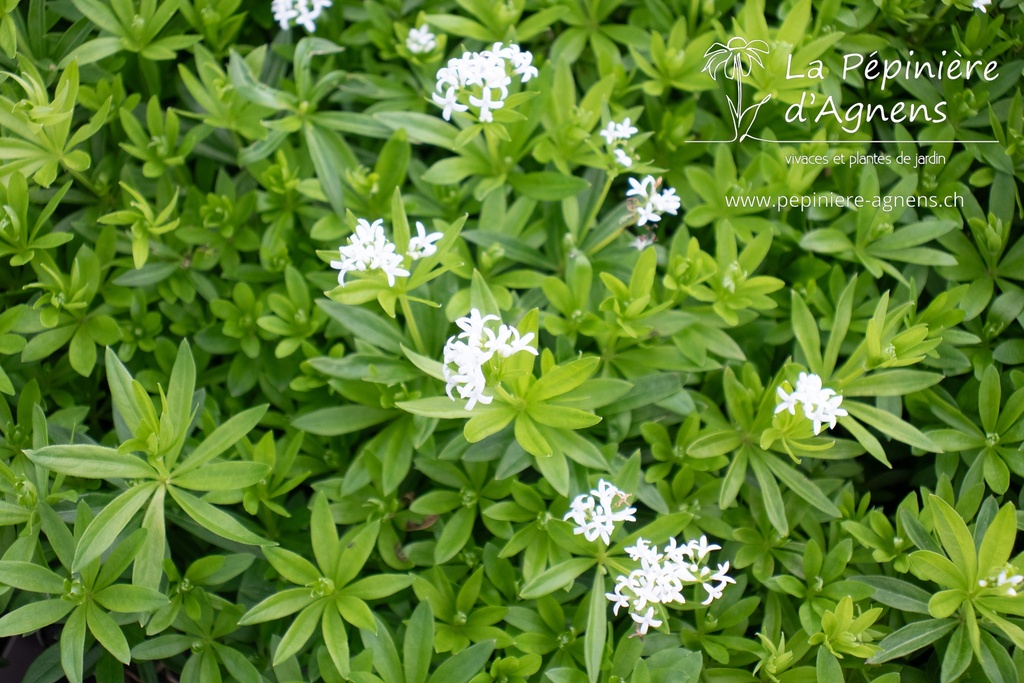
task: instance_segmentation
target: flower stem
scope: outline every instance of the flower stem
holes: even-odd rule
[[[406,320],[408,329],[418,353],[423,355],[427,355],[427,349],[410,306],[408,299],[405,295],[399,295],[399,300],[403,314]]]
[[[576,241],[576,245],[581,245],[584,239],[596,221],[598,212],[606,199],[613,181],[617,174],[606,174],[606,178],[601,193],[596,201],[588,212]]]

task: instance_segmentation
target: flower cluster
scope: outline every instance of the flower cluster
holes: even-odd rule
[[[309,32],[314,32],[316,27],[315,22],[325,9],[332,6],[332,0],[272,0],[271,7],[274,19],[280,26],[282,30],[286,30],[293,25],[301,25]]]
[[[616,160],[623,167],[628,168],[633,165],[633,158],[619,144],[629,140],[632,136],[638,132],[637,128],[631,125],[631,121],[629,117],[625,117],[621,123],[610,121],[606,127],[600,131],[600,135],[604,138],[607,145],[613,152]]]
[[[679,546],[673,537],[661,550],[643,538],[637,539],[636,544],[625,549],[630,557],[642,566],[626,575],[618,575],[615,590],[605,596],[615,604],[613,610],[616,615],[621,607],[628,608],[641,636],[646,633],[649,627],[659,627],[663,621],[654,618],[654,605],[676,603],[685,604],[683,591],[686,586],[701,585],[709,595],[701,604],[706,605],[723,596],[725,586],[736,582],[728,575],[729,563],[719,564],[717,571],[712,571],[704,562],[711,551],[721,549],[717,544],[709,544],[705,535],[698,540],[691,540],[688,544]]]
[[[466,410],[471,411],[477,403],[490,404],[493,397],[484,393],[487,385],[487,379],[484,368],[495,356],[507,358],[521,351],[525,351],[536,356],[538,352],[531,344],[535,334],[531,333],[521,336],[517,329],[501,323],[496,331],[486,325],[491,321],[501,322],[496,315],[482,315],[475,307],[468,315],[455,321],[462,332],[448,339],[443,352],[443,373],[447,384],[446,393],[454,401],[453,390],[463,399],[467,399]]]
[[[358,219],[355,233],[349,237],[349,244],[339,247],[340,260],[330,262],[331,267],[339,270],[338,282],[341,287],[345,285],[344,278],[348,272],[357,271],[379,270],[385,274],[388,280],[389,286],[394,286],[396,277],[406,277],[410,275],[409,270],[405,268],[406,258],[414,260],[434,254],[438,248],[433,244],[444,236],[439,232],[427,234],[422,222],[416,222],[417,235],[410,238],[407,251],[404,255],[397,253],[396,245],[385,236],[383,225],[383,219],[379,219],[371,223],[364,219]]]
[[[1002,570],[995,576],[979,580],[978,585],[982,588],[994,589],[998,592],[1008,597],[1017,597],[1016,587],[1024,581],[1024,576],[1015,573],[1008,575],[1009,572],[1015,572],[1016,568],[1010,567]]]
[[[410,29],[406,41],[406,46],[409,51],[414,54],[425,54],[434,50],[437,44],[435,35],[429,29],[428,24],[424,24],[419,27]]]
[[[805,416],[813,421],[814,434],[818,436],[824,423],[828,423],[830,429],[834,428],[839,417],[845,416],[849,413],[840,407],[843,397],[831,389],[822,387],[822,379],[818,375],[801,372],[798,377],[795,389],[792,393],[786,393],[780,385],[777,390],[780,401],[776,408],[775,414],[787,409],[794,416],[797,404],[802,405]]]
[[[501,43],[495,43],[491,50],[463,53],[462,57],[450,59],[445,67],[438,69],[436,91],[432,95],[434,102],[443,108],[442,116],[446,120],[450,120],[452,112],[465,112],[472,107],[477,110],[479,122],[493,122],[492,111],[503,107],[509,93],[508,88],[512,82],[511,75],[517,75],[523,84],[538,75],[538,70],[532,66],[532,53],[522,50],[515,43],[503,48]]]
[[[642,226],[649,222],[658,222],[665,213],[676,215],[681,203],[673,188],[668,188],[662,191],[657,191],[662,181],[649,175],[639,181],[634,178],[629,178],[630,189],[626,194],[627,199],[632,198],[631,208],[637,215],[637,226]]]
[[[574,534],[583,534],[586,539],[592,542],[601,537],[605,545],[609,545],[611,535],[614,531],[616,522],[629,521],[636,521],[634,515],[636,508],[627,507],[629,494],[623,492],[610,483],[602,479],[598,484],[598,488],[591,490],[589,494],[582,494],[576,497],[570,505],[570,509],[563,519],[575,522]]]

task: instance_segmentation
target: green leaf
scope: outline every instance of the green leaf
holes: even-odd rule
[[[427,683],[468,683],[475,675],[483,670],[494,649],[494,640],[488,640],[476,644],[449,658],[440,665],[429,679]]]
[[[397,402],[396,406],[401,409],[412,414],[427,417],[451,419],[466,419],[473,416],[472,411],[465,410],[465,401],[449,399],[445,396],[441,396]]]
[[[417,606],[409,619],[403,645],[403,663],[405,675],[405,683],[426,683],[433,652],[434,632],[434,616],[429,601],[422,601]]]
[[[572,558],[550,568],[536,576],[525,584],[520,591],[520,597],[525,600],[535,599],[550,594],[571,584],[577,577],[595,564],[596,560],[589,558]]]
[[[123,633],[112,617],[92,602],[86,607],[87,622],[89,629],[103,647],[120,661],[125,664],[130,663],[131,658],[130,649]]]
[[[390,596],[410,586],[413,581],[413,577],[409,575],[384,574],[367,577],[356,581],[343,588],[341,592],[346,595],[366,600],[375,600]]]
[[[139,586],[124,584],[114,584],[97,592],[94,597],[96,602],[107,610],[120,613],[151,612],[161,608],[168,604],[168,597],[156,590]]]
[[[318,626],[325,609],[329,604],[327,600],[320,599],[302,609],[293,620],[278,644],[273,661],[275,667],[301,650]]]
[[[372,116],[393,131],[404,128],[408,134],[410,142],[431,144],[451,151],[455,150],[454,142],[459,132],[457,128],[443,121],[436,115],[411,112],[390,111],[390,112],[375,112]]]
[[[142,416],[135,401],[132,388],[132,380],[131,376],[111,348],[107,347],[105,351],[105,366],[107,373],[107,380],[114,406],[124,421],[129,431],[134,434],[141,422]]]
[[[25,591],[48,594],[61,594],[64,589],[64,579],[47,568],[31,562],[17,561],[0,561],[0,583]]]
[[[434,552],[434,562],[439,565],[445,563],[461,551],[470,538],[477,515],[475,507],[462,507],[455,512],[447,522],[437,542]]]
[[[590,356],[575,360],[547,371],[541,378],[534,383],[527,394],[526,399],[528,403],[541,403],[571,391],[584,384],[596,371],[600,364],[600,357]]]
[[[773,455],[763,458],[774,475],[792,491],[819,510],[833,517],[840,517],[842,513],[836,505],[823,494],[816,484],[805,476],[798,470]]]
[[[261,405],[246,410],[230,418],[203,439],[199,446],[175,469],[174,474],[177,478],[186,473],[197,469],[222,453],[251,431],[260,422],[267,409],[268,405]]]
[[[970,664],[973,657],[973,653],[966,626],[962,625],[956,629],[951,637],[942,662],[940,683],[949,683],[959,678],[966,670]]]
[[[951,506],[938,496],[931,494],[929,500],[934,512],[935,528],[945,551],[952,563],[963,572],[967,586],[973,586],[977,578],[978,568],[977,553],[973,539],[963,519]]]
[[[292,583],[302,586],[307,586],[316,582],[321,578],[321,573],[311,562],[294,552],[278,547],[263,547],[262,551],[270,564],[283,578]]]
[[[1008,503],[1000,509],[990,524],[982,540],[978,553],[978,577],[987,577],[993,575],[1002,570],[1009,560],[1014,548],[1017,529],[1017,516],[1012,504]]]
[[[542,201],[557,201],[576,195],[590,187],[590,183],[584,179],[555,172],[534,172],[525,174],[515,173],[508,175],[508,183],[518,192],[527,197]]]
[[[71,683],[82,683],[83,679],[84,657],[84,649],[86,633],[87,616],[85,607],[78,607],[67,620],[60,636],[60,648],[62,668]]]
[[[335,666],[343,676],[347,676],[350,671],[348,636],[344,621],[336,609],[331,608],[325,610],[323,614],[322,631],[326,647]]]
[[[792,289],[791,294],[792,314],[792,324],[794,333],[807,361],[808,367],[812,373],[819,374],[823,373],[821,352],[820,335],[817,323],[803,299],[796,291]]]
[[[174,485],[183,488],[198,491],[223,491],[238,490],[257,484],[269,474],[271,470],[270,465],[253,462],[219,462],[207,464],[198,469],[193,469],[183,474],[176,474],[172,480]]]
[[[238,520],[222,510],[186,492],[175,487],[168,487],[172,497],[187,515],[200,525],[218,536],[243,544],[264,546],[276,544],[261,537],[245,528]]]
[[[268,597],[253,607],[239,619],[239,625],[245,625],[254,624],[279,619],[299,611],[312,603],[317,599],[308,587],[302,587],[283,590]]]
[[[866,404],[850,401],[844,401],[843,406],[850,414],[892,438],[915,447],[934,453],[940,453],[943,451],[923,433],[915,427],[889,412]]]
[[[104,553],[112,544],[139,510],[143,507],[159,486],[155,481],[130,488],[105,506],[99,514],[88,525],[77,544],[72,569],[79,571]]]
[[[607,610],[608,604],[604,589],[604,575],[597,571],[590,593],[587,624],[587,628],[584,639],[584,656],[588,679],[592,683],[599,683],[600,673],[608,627],[607,618]]]
[[[818,683],[844,683],[845,681],[841,666],[835,656],[824,647],[819,647],[816,658],[816,679]]]
[[[70,602],[57,598],[53,599],[30,603],[7,613],[0,620],[0,637],[11,637],[31,633],[56,622],[65,617],[76,606]]]
[[[761,491],[762,498],[769,521],[782,537],[789,536],[789,524],[786,514],[784,501],[776,480],[765,461],[770,459],[756,452],[750,459],[750,463]]]
[[[167,391],[167,405],[169,409],[173,433],[183,433],[191,421],[192,413],[192,401],[195,384],[196,370],[192,353],[187,341],[182,340],[172,369]]]
[[[950,619],[927,619],[921,621],[913,622],[888,635],[877,644],[882,649],[872,657],[865,662],[868,664],[879,664],[908,655],[934,642],[948,633],[957,625],[957,621]]]
[[[851,576],[851,580],[862,582],[873,587],[875,591],[872,597],[875,601],[902,611],[923,614],[928,614],[928,601],[931,597],[929,593],[921,588],[907,581],[901,579],[879,575],[861,576]]]
[[[25,454],[35,463],[55,472],[71,476],[93,479],[151,479],[157,476],[156,471],[144,460],[135,455],[119,453],[116,449],[92,445],[55,445],[41,448],[37,450],[26,450]]]

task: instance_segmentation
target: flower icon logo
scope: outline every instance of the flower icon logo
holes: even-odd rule
[[[748,137],[758,111],[762,105],[770,99],[772,95],[767,95],[758,102],[744,108],[743,103],[743,79],[751,74],[752,65],[756,63],[759,67],[765,68],[761,57],[769,55],[769,48],[766,42],[762,40],[748,41],[740,37],[733,37],[726,44],[715,42],[705,53],[706,62],[702,72],[706,72],[716,81],[720,73],[727,79],[737,81],[737,92],[735,101],[727,94],[734,130],[734,137],[726,142],[742,141]],[[744,120],[748,120],[744,128]]]

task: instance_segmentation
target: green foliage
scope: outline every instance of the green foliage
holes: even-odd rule
[[[291,683],[894,683],[1019,682],[1024,673],[1024,558],[1016,546],[1024,504],[1024,107],[1021,88],[1024,12],[1015,1],[529,0],[333,0],[314,24],[281,26],[276,6],[232,0],[0,0],[0,256],[5,264],[0,315],[0,637],[30,636],[45,645],[23,680]],[[608,607],[618,578],[636,569],[639,539],[666,549],[705,536],[729,566],[720,597],[688,583],[683,600],[650,601],[651,631]],[[439,106],[447,60],[496,47],[529,51],[493,110]],[[566,514],[601,480],[625,492],[637,522],[592,543]],[[886,74],[887,60],[949,64],[955,55],[981,64],[969,77]],[[453,348],[477,335],[482,389],[470,391]],[[943,120],[856,114],[944,105]],[[352,258],[378,218],[383,229],[370,254]],[[840,104],[838,116],[822,115],[827,97]],[[866,198],[861,207],[822,200]],[[471,83],[472,97],[499,97]]]

